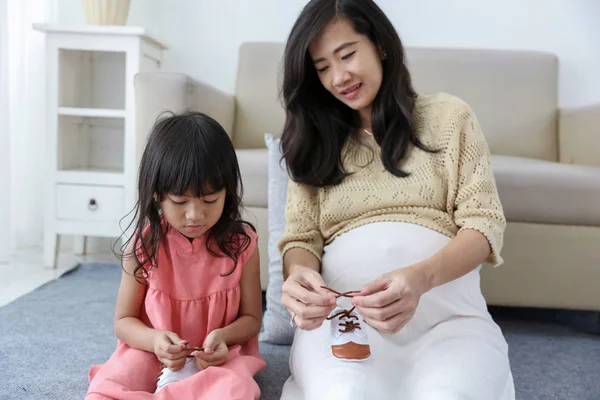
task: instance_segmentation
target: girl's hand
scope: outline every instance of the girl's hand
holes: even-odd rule
[[[352,302],[357,308],[366,323],[383,333],[396,333],[411,319],[415,312],[421,296],[427,291],[427,279],[418,267],[412,266],[381,275],[376,279],[363,287],[360,294],[353,297]]]
[[[165,331],[159,331],[155,337],[154,342],[154,352],[160,362],[170,369],[174,371],[180,370],[185,364],[187,354],[190,352],[184,349],[188,343],[188,341],[180,339],[178,335],[173,332]]]
[[[301,329],[309,331],[318,328],[336,306],[335,295],[321,288],[326,285],[321,275],[315,270],[305,267],[296,267],[283,284],[281,303],[287,308],[291,315],[294,323]]]
[[[192,353],[195,359],[196,365],[199,370],[203,370],[210,366],[217,366],[222,365],[228,360],[228,347],[220,330],[216,329],[208,334],[203,345],[203,351],[196,351]]]

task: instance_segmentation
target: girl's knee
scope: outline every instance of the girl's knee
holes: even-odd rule
[[[112,400],[112,398],[110,397],[105,396],[98,393],[88,393],[85,398],[85,400]]]

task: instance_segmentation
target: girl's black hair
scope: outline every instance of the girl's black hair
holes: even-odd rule
[[[342,165],[341,156],[342,148],[349,135],[359,127],[360,121],[358,113],[344,104],[327,91],[321,83],[308,49],[310,44],[328,24],[339,18],[348,20],[355,31],[368,37],[375,45],[387,54],[382,62],[383,76],[381,87],[372,105],[372,128],[375,139],[381,148],[382,162],[386,169],[395,176],[404,177],[409,174],[401,170],[400,163],[411,145],[429,151],[413,132],[413,112],[416,94],[412,86],[410,74],[405,64],[405,52],[399,36],[390,21],[379,7],[371,0],[312,0],[305,6],[292,29],[285,47],[283,79],[281,94],[286,112],[286,119],[282,136],[282,152],[291,178],[297,182],[320,187],[340,183],[347,174]]]
[[[166,194],[183,195],[189,190],[196,196],[200,197],[224,189],[226,190],[223,213],[218,221],[207,233],[206,247],[213,256],[229,256],[234,262],[233,268],[222,276],[230,275],[236,268],[239,255],[249,246],[251,239],[244,229],[244,224],[255,230],[251,224],[241,219],[241,201],[243,190],[237,157],[232,142],[220,124],[209,116],[198,112],[186,112],[178,115],[173,114],[157,121],[149,135],[139,168],[138,187],[138,198],[132,223],[135,224],[135,234],[123,245],[124,249],[134,237],[136,241],[133,246],[136,265],[134,277],[146,277],[149,269],[156,265],[157,250],[162,239],[170,227],[161,223],[160,202]]]

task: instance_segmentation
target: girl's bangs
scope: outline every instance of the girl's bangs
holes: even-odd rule
[[[178,160],[173,157],[164,160],[158,173],[156,185],[158,193],[165,194],[171,194],[180,196],[186,194],[186,192],[191,191],[191,195],[198,197],[205,196],[221,190],[225,187],[226,178],[223,173],[224,169],[219,165],[207,154],[202,151],[194,151],[194,146],[189,146],[184,153],[182,158]]]

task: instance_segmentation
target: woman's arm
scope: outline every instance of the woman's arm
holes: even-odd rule
[[[485,260],[490,253],[490,246],[488,241],[482,233],[474,230],[463,230],[441,250],[432,256],[419,263],[384,274],[380,276],[363,287],[359,296],[355,296],[352,301],[368,324],[382,332],[389,333],[396,333],[412,318],[422,295],[436,287],[459,278],[473,270]]]
[[[457,236],[451,240],[449,244],[431,257],[419,263],[412,266],[421,276],[422,286],[420,290],[424,293],[436,287],[457,279],[472,271],[489,257],[491,250],[490,245],[487,239],[481,232],[470,229],[459,232]]]
[[[281,303],[285,306],[292,316],[292,320],[300,329],[311,330],[319,327],[334,308],[336,303],[334,295],[321,288],[326,285],[320,273],[320,264],[324,241],[318,223],[320,211],[317,188],[297,183],[290,180],[288,184],[286,208],[286,223],[284,235],[279,242],[279,249],[282,255],[284,283],[282,287],[282,294]]]
[[[460,128],[449,138],[444,161],[445,167],[448,174],[448,195],[447,202],[448,212],[452,215],[459,234],[464,231],[473,230],[480,232],[487,240],[489,247],[489,254],[484,261],[495,266],[501,265],[503,260],[500,254],[502,249],[506,220],[498,192],[492,166],[491,155],[488,145],[478,122],[471,108],[465,104],[456,111],[456,122]]]
[[[444,161],[449,178],[448,207],[459,230],[456,237],[443,249],[426,260],[413,266],[423,274],[426,291],[459,278],[470,272],[485,261],[498,265],[502,263],[500,253],[506,221],[498,194],[492,166],[489,148],[478,122],[472,110],[465,103],[456,114],[461,128],[450,138]]]
[[[322,254],[324,241],[318,223],[320,206],[318,199],[318,189],[289,180],[288,185],[286,202],[285,219],[286,224],[284,233],[277,246],[282,256],[284,279],[287,279],[296,267],[306,267],[317,272],[320,272],[320,258]]]
[[[283,272],[284,280],[288,278],[297,268],[301,268],[303,267],[308,268],[318,273],[320,272],[320,261],[313,253],[303,248],[291,248],[285,253],[283,261]]]
[[[362,288],[361,295],[353,297],[353,303],[369,324],[382,332],[394,333],[401,329],[413,316],[421,296],[431,289],[459,278],[470,272],[485,261],[497,265],[503,263],[500,255],[506,223],[493,174],[489,149],[478,123],[469,107],[461,103],[451,115],[452,122],[458,125],[458,129],[447,129],[452,135],[444,140],[448,144],[443,158],[448,181],[448,196],[447,205],[448,213],[452,215],[458,230],[457,235],[440,251],[428,258],[411,266],[382,275]]]

